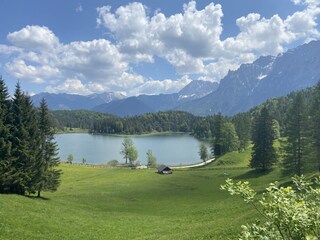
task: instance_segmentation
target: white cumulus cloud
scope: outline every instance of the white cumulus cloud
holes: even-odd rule
[[[36,83],[61,83],[55,87],[51,85],[46,89],[51,92],[60,92],[64,91],[69,93],[88,94],[92,92],[113,91],[126,91],[144,83],[144,77],[130,71],[129,62],[125,61],[122,53],[120,53],[117,47],[109,41],[104,39],[95,39],[91,41],[79,41],[66,44],[58,43],[46,48],[44,44],[39,47],[35,47],[32,43],[36,42],[29,34],[22,37],[17,37],[14,39],[26,40],[24,49],[20,42],[11,40],[13,46],[0,46],[0,51],[5,53],[18,52],[11,61],[7,62],[5,66],[6,71],[13,76],[19,79],[26,80]],[[38,29],[43,28],[41,32],[45,32],[50,33],[51,39],[58,39],[52,31],[45,27],[33,26],[28,26],[16,32],[20,34],[27,32],[31,29]],[[8,34],[8,38],[12,38],[12,34]],[[37,42],[42,42],[38,38]]]
[[[78,41],[67,43],[61,43],[56,35],[47,26],[28,26],[7,35],[9,45],[0,45],[0,54],[5,56],[8,61],[5,65],[5,70],[14,77],[40,84],[50,84],[47,90],[53,92],[64,92],[87,94],[95,92],[112,91],[120,91],[135,95],[141,93],[149,94],[160,93],[171,93],[179,90],[191,81],[186,75],[196,74],[198,79],[218,82],[231,70],[237,69],[241,64],[251,62],[263,55],[275,55],[282,52],[296,43],[306,42],[320,37],[318,29],[318,17],[320,13],[320,0],[291,0],[293,4],[299,4],[304,8],[285,17],[281,17],[276,14],[268,18],[263,17],[258,13],[250,13],[237,19],[235,23],[239,29],[239,33],[226,39],[222,39],[221,35],[223,31],[223,7],[219,4],[211,3],[201,9],[197,8],[196,0],[183,5],[181,13],[166,15],[159,10],[152,12],[143,3],[133,2],[113,10],[111,6],[103,6],[97,9],[97,23],[111,40],[101,38],[88,41]],[[148,67],[157,63],[158,58],[165,59],[176,71],[178,79],[150,80],[141,73],[135,72],[135,66],[141,62],[148,62]]]
[[[53,86],[48,86],[46,89],[47,92],[52,93],[64,93],[66,92],[72,94],[87,95],[92,93],[79,79],[66,79],[64,82],[56,86],[52,87]]]
[[[166,59],[176,70],[178,74],[203,74],[200,78],[215,81],[220,81],[230,69],[235,70],[240,64],[251,62],[263,55],[276,55],[284,51],[288,46],[296,41],[315,39],[319,38],[319,33],[317,29],[317,17],[320,13],[318,7],[320,0],[293,0],[294,4],[302,4],[307,6],[304,10],[296,12],[284,19],[277,15],[267,18],[262,17],[257,13],[252,13],[237,19],[236,24],[239,28],[239,34],[222,41],[221,36],[223,29],[222,19],[223,15],[222,5],[211,3],[202,9],[197,9],[195,0],[183,5],[183,12],[166,17],[160,10],[155,11],[153,15],[148,14],[148,8],[141,3],[134,2],[113,11],[111,6],[105,6],[97,9],[98,13],[97,23],[111,33],[116,42],[119,51],[126,56],[128,61],[147,61],[152,62],[154,56]]]
[[[175,80],[167,79],[159,81],[160,80],[149,80],[145,82],[145,83],[134,89],[129,93],[132,95],[146,94],[149,95],[165,93],[164,94],[176,93],[192,81],[187,75],[186,75],[179,79]]]
[[[185,5],[183,14],[177,14],[167,17],[158,10],[152,18],[147,15],[147,7],[140,3],[131,3],[125,6],[120,6],[113,14],[110,6],[105,6],[97,9],[99,16],[97,23],[109,30],[117,41],[117,44],[121,52],[128,55],[129,59],[133,59],[137,61],[147,61],[152,62],[154,55],[167,59],[181,74],[203,72],[203,65],[200,58],[204,58],[208,57],[215,51],[220,48],[219,39],[222,32],[222,27],[221,18],[223,15],[221,5],[211,3],[202,10],[197,10],[195,0]]]
[[[24,60],[20,59],[17,59],[12,62],[6,64],[6,68],[9,73],[18,79],[27,79],[35,83],[44,83],[46,79],[59,75],[60,73],[59,69],[45,65],[41,66],[28,65]]]
[[[104,39],[101,39],[84,42],[73,42],[62,47],[58,49],[57,62],[53,63],[65,72],[66,75],[81,75],[82,77],[91,81],[106,82],[117,79],[127,70],[128,66],[127,62],[122,61],[122,57],[117,48],[108,41]]]
[[[21,53],[22,51],[23,50],[17,47],[4,45],[5,44],[0,44],[0,54],[7,55],[11,55],[17,53]]]
[[[295,4],[302,4],[311,6],[315,6],[320,5],[320,0],[293,0],[291,1]]]
[[[18,31],[13,32],[8,34],[7,38],[15,46],[30,50],[45,50],[56,47],[59,43],[59,40],[51,30],[44,26],[29,26],[29,25],[24,28]]]

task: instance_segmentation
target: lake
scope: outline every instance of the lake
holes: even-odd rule
[[[125,161],[120,153],[124,136],[96,135],[83,133],[70,133],[66,134],[58,134],[54,136],[59,148],[59,158],[65,161],[70,153],[74,158],[74,162],[81,162],[84,157],[87,163],[96,164],[102,164],[115,159],[124,164]],[[167,135],[156,135],[134,136],[130,136],[139,153],[138,159],[142,164],[147,164],[146,153],[148,149],[152,150],[154,156],[156,156],[158,164],[176,165],[197,163],[201,161],[198,153],[201,142],[192,136],[185,134],[169,134]]]

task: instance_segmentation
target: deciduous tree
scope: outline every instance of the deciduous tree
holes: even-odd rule
[[[152,150],[148,149],[147,154],[146,152],[147,158],[147,166],[151,168],[155,168],[157,165],[156,157],[153,155]]]
[[[230,122],[225,122],[227,123],[223,123],[221,130],[220,145],[221,143],[221,153],[223,154],[228,153],[226,152],[237,151],[239,148],[239,139],[236,132],[234,125]]]
[[[208,153],[207,146],[206,147],[205,143],[201,143],[199,149],[199,151],[200,159],[205,162],[208,158],[208,154],[209,155]]]
[[[130,151],[130,150],[133,146],[133,142],[131,138],[125,138],[122,143],[122,147],[120,152],[123,156],[125,160],[125,164],[129,163],[128,162]]]
[[[67,158],[67,163],[72,164],[72,163],[74,159],[74,158],[72,154],[69,154]]]
[[[292,178],[295,188],[290,186],[286,187],[279,187],[277,182],[272,184],[267,188],[260,201],[256,201],[257,194],[250,186],[248,182],[235,182],[228,178],[225,185],[221,186],[222,190],[227,190],[232,195],[238,195],[242,197],[246,203],[252,204],[255,209],[262,215],[264,220],[250,225],[242,226],[243,230],[239,239],[272,239],[295,240],[320,239],[320,209],[319,205],[320,193],[320,178],[318,177],[311,181],[306,180],[306,178],[297,176]],[[258,202],[261,206],[257,205]]]
[[[133,146],[131,146],[128,150],[128,159],[131,165],[135,163],[135,162],[138,158],[138,153],[137,149]]]

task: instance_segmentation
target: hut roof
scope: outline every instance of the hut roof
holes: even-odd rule
[[[161,165],[156,169],[159,171],[167,170],[171,170],[171,168],[167,166],[162,164],[163,165]]]

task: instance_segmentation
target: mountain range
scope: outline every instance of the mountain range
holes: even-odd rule
[[[206,81],[194,80],[177,93],[170,94],[150,95],[142,95],[135,97],[131,97],[118,101],[113,101],[109,103],[100,105],[94,108],[93,110],[101,112],[105,112],[113,114],[121,117],[125,116],[129,116],[140,115],[146,113],[153,113],[155,112],[172,110],[176,108],[181,104],[190,102],[196,99],[198,99],[206,95],[215,91],[218,87],[218,83],[214,83]]]
[[[92,110],[100,112],[104,112],[123,117],[128,116],[140,115],[146,113],[151,113],[161,111],[166,111],[178,107],[180,104],[189,102],[202,97],[216,90],[219,84],[206,81],[194,80],[177,93],[170,94],[150,95],[143,95],[126,98],[122,93],[110,93],[94,94],[85,96],[81,95],[61,93],[60,94],[46,93],[40,93],[32,96],[32,100],[35,106],[39,106],[42,98],[45,99],[50,110]]]
[[[196,115],[207,115],[220,112],[224,115],[233,115],[240,112],[244,112],[268,99],[286,95],[291,92],[295,91],[315,85],[320,79],[320,41],[313,41],[274,57],[269,56],[265,57],[261,57],[251,64],[244,64],[240,66],[238,70],[229,72],[225,78],[220,81],[219,88],[214,92],[202,98],[180,106],[177,109],[190,112]]]
[[[125,98],[126,96],[120,93],[116,93],[110,92],[98,94],[93,94],[85,96],[81,95],[61,93],[56,94],[54,93],[49,93],[43,92],[45,93],[40,93],[35,95],[31,97],[33,102],[36,107],[38,107],[42,98],[44,98],[46,101],[50,110],[91,110],[95,107],[99,105],[108,103],[116,100],[120,100]]]
[[[219,112],[225,115],[232,115],[237,113],[246,111],[270,98],[283,96],[291,92],[295,91],[315,85],[320,79],[320,41],[311,41],[311,42],[290,50],[277,56],[264,56],[249,64],[244,64],[234,71],[230,71],[220,82],[220,84],[206,81],[195,80],[185,87],[179,92],[174,94],[144,95],[126,98],[122,94],[110,93],[98,94],[86,96],[63,94],[55,94],[43,93],[31,97],[36,106],[42,97],[46,99],[50,109],[87,109],[105,112],[120,116],[129,116],[138,115],[149,112],[154,112],[172,110],[177,110],[186,111],[198,115],[211,115]]]

